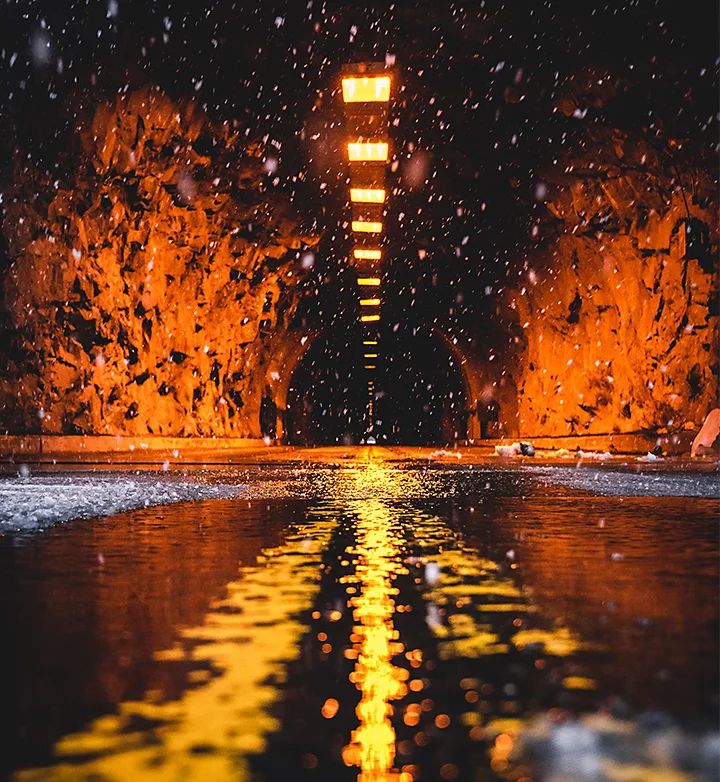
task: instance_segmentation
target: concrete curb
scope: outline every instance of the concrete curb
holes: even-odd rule
[[[111,463],[116,464],[161,463],[166,459],[176,462],[209,462],[220,464],[249,458],[276,459],[284,452],[298,450],[275,443],[268,445],[263,439],[243,438],[190,438],[155,436],[20,436],[0,435],[0,462],[73,463]],[[487,455],[494,455],[496,445],[509,445],[514,441],[531,442],[537,451],[556,451],[560,449],[571,451],[601,452],[610,451],[617,454],[644,455],[660,444],[664,453],[672,456],[689,455],[695,432],[688,431],[676,434],[651,437],[637,433],[556,437],[524,437],[461,442],[457,446]]]
[[[49,461],[56,459],[66,461],[92,461],[94,457],[106,461],[122,462],[123,455],[135,457],[128,461],[137,461],[137,457],[145,453],[157,457],[162,454],[170,454],[178,458],[196,453],[224,453],[254,450],[264,450],[270,447],[262,439],[246,438],[192,438],[153,436],[43,436],[37,435],[19,436],[5,435],[0,437],[0,461],[20,460]]]

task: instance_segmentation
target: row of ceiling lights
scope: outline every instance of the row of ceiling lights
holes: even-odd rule
[[[346,148],[350,170],[350,200],[352,208],[351,226],[354,240],[353,261],[357,274],[364,366],[367,377],[367,397],[368,431],[372,431],[374,423],[375,374],[379,358],[380,292],[382,281],[380,266],[382,259],[381,245],[383,236],[386,197],[385,172],[389,154],[387,135],[391,79],[383,64],[363,64],[348,65],[343,69],[342,88],[346,121],[350,137]]]

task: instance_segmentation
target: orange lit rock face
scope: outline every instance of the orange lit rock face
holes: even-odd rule
[[[516,311],[525,344],[517,371],[520,432],[531,436],[669,430],[699,427],[710,409],[717,405],[718,381],[717,252],[716,163],[674,141],[648,141],[610,129],[597,129],[587,136],[581,149],[544,174],[544,201],[552,217],[539,227],[541,246],[529,257],[528,270],[509,305]],[[688,221],[693,231],[686,236]]]
[[[15,430],[61,433],[259,436],[260,402],[285,346],[294,340],[288,332],[297,303],[301,250],[316,240],[303,235],[287,204],[278,195],[264,193],[262,151],[227,123],[214,125],[190,103],[178,105],[154,88],[119,96],[114,105],[99,105],[90,126],[81,132],[82,155],[62,161],[67,173],[56,178],[17,168],[14,191],[7,200],[4,230],[12,263],[5,280],[5,297],[17,344],[10,370],[0,382],[0,423]]]

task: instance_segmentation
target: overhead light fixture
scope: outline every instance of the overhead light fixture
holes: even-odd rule
[[[360,299],[360,306],[368,306],[372,307],[376,306],[380,306],[381,302],[380,298],[372,298],[368,299]]]
[[[375,340],[366,340],[361,344],[366,345],[377,345],[379,341]]]
[[[352,221],[352,230],[356,232],[377,233],[383,232],[383,222],[357,220],[359,221]]]
[[[384,189],[375,189],[351,188],[351,201],[355,202],[378,203],[384,203],[386,194]]]
[[[385,142],[369,142],[365,143],[357,142],[350,142],[348,145],[348,154],[350,162],[363,162],[378,161],[385,162],[388,158],[389,145]]]
[[[361,260],[381,260],[381,251],[377,249],[368,249],[356,248],[353,253],[355,258]]]
[[[365,353],[364,356],[365,359],[374,359],[378,358],[378,354],[376,353]]]
[[[376,314],[372,315],[362,315],[360,318],[361,322],[376,322],[380,320],[380,315]]]
[[[390,76],[377,76],[375,77],[347,77],[342,79],[343,100],[347,103],[352,102],[385,102],[389,101],[390,93]]]
[[[367,286],[376,287],[381,285],[381,278],[374,278],[358,278],[357,283],[361,286]]]

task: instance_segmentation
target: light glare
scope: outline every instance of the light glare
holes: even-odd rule
[[[375,189],[351,188],[351,201],[355,202],[384,203],[386,194],[384,189]]]
[[[348,143],[348,149],[349,161],[354,162],[379,161],[383,162],[388,160],[388,144],[384,142],[366,143],[354,143]]]
[[[352,221],[352,230],[356,232],[376,233],[380,233],[383,228],[382,222],[377,221]]]
[[[381,260],[381,251],[376,249],[354,249],[354,258],[362,260]]]
[[[390,76],[379,76],[377,77],[347,77],[342,79],[343,98],[344,102],[385,102],[389,101],[390,93]]]

